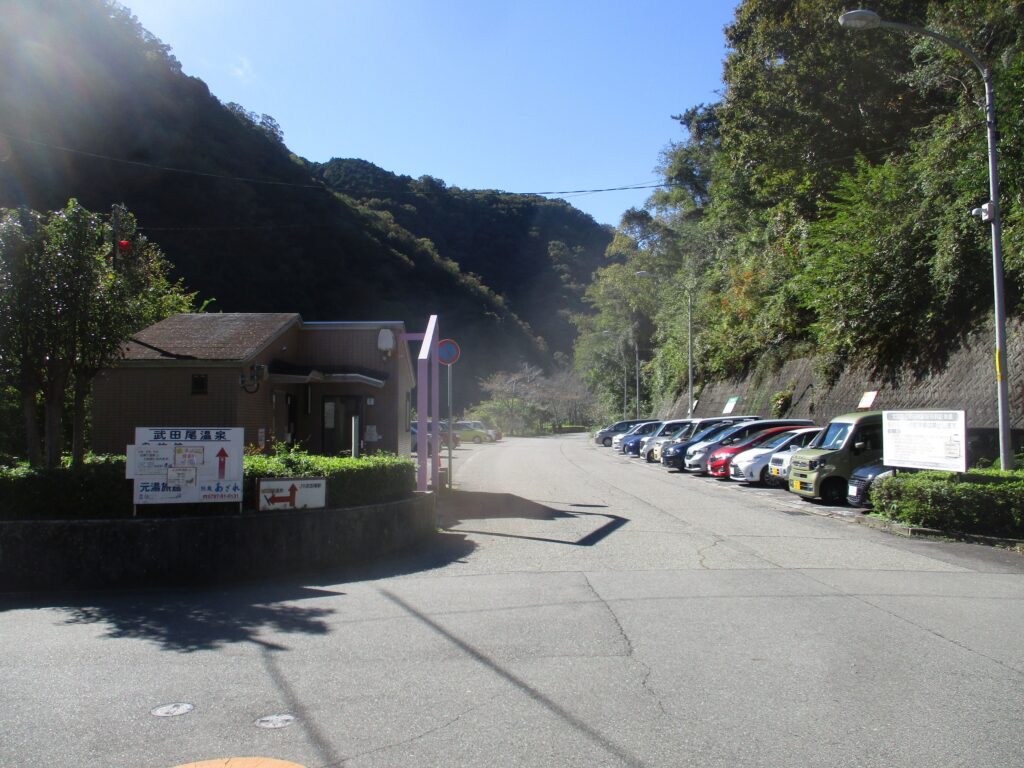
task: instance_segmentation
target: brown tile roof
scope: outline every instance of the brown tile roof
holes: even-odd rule
[[[297,313],[218,313],[214,314],[180,314],[169,317],[135,334],[126,345],[124,360],[165,360],[188,359],[215,361],[243,361],[254,355],[282,331],[292,324],[302,320]]]

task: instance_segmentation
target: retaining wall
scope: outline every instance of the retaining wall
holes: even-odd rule
[[[408,547],[436,531],[435,495],[429,493],[396,502],[352,508],[174,518],[72,521],[0,521],[0,591],[192,584],[241,580],[349,565]]]

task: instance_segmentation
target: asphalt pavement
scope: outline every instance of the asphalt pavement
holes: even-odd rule
[[[435,540],[413,553],[347,571],[198,590],[153,590],[0,597],[0,690],[6,703],[0,739],[0,767],[166,768],[215,759],[225,766],[257,765],[227,758],[278,758],[307,768],[393,766],[865,766],[1024,766],[1024,556],[980,545],[899,537],[855,523],[856,512],[824,508],[776,491],[684,475],[611,453],[579,435],[556,438],[514,438],[455,451],[454,491],[440,498],[441,527]]]

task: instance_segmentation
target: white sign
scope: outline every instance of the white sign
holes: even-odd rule
[[[964,411],[936,411],[917,410],[913,411],[883,411],[883,462],[886,466],[965,472],[967,467],[966,442],[966,420]]]
[[[326,506],[326,478],[261,478],[259,482],[259,510],[322,508]]]
[[[134,479],[134,504],[214,502],[241,503],[243,492],[243,466],[244,428],[136,428],[135,444],[128,453],[134,457],[128,470]]]
[[[871,408],[874,403],[879,391],[875,390],[873,391],[865,391],[862,396],[862,397],[857,406],[858,409],[866,409]]]
[[[728,399],[723,409],[722,414],[731,414],[739,400],[739,396],[734,396]]]

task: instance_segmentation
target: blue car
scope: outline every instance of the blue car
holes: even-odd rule
[[[693,445],[725,431],[736,425],[732,422],[714,423],[699,431],[686,440],[682,442],[663,447],[661,458],[662,464],[667,467],[682,470],[685,465],[686,451]]]

